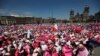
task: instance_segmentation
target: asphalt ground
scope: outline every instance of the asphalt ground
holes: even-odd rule
[[[100,56],[100,47],[96,47],[95,49],[94,47],[94,54],[91,56]]]

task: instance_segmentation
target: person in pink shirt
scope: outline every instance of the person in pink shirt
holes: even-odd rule
[[[30,53],[30,47],[27,43],[26,46],[24,46],[25,51],[27,52],[27,56],[31,56]]]
[[[77,56],[88,56],[89,54],[89,53],[86,47],[84,46],[82,45],[84,44],[79,44],[78,48],[78,52]]]
[[[70,49],[68,45],[64,45],[62,49],[62,50],[64,54],[64,56],[72,56],[72,51],[71,47]]]
[[[58,53],[57,53],[55,48],[53,48],[52,52],[52,56],[58,56]]]
[[[19,56],[19,49],[16,49],[15,54],[15,56]]]
[[[43,56],[51,56],[50,52],[48,50],[45,50],[44,54],[43,52]]]

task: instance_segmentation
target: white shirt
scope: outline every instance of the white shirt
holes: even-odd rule
[[[57,52],[58,54],[61,49],[61,46],[59,46],[55,47],[55,48]]]
[[[48,46],[44,44],[45,45],[41,45],[42,50],[45,51],[48,47]]]

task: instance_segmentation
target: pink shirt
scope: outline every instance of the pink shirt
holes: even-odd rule
[[[46,52],[42,55],[45,56],[51,56],[49,52],[45,51]]]
[[[76,56],[88,56],[88,54],[89,54],[87,49],[86,48],[82,51],[79,51],[78,55]]]
[[[53,53],[52,56],[58,56],[58,53]]]
[[[63,48],[63,52],[65,56],[72,56],[72,49],[68,47],[64,46]]]

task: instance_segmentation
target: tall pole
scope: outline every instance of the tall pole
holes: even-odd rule
[[[53,19],[53,8],[51,11],[51,16]]]

